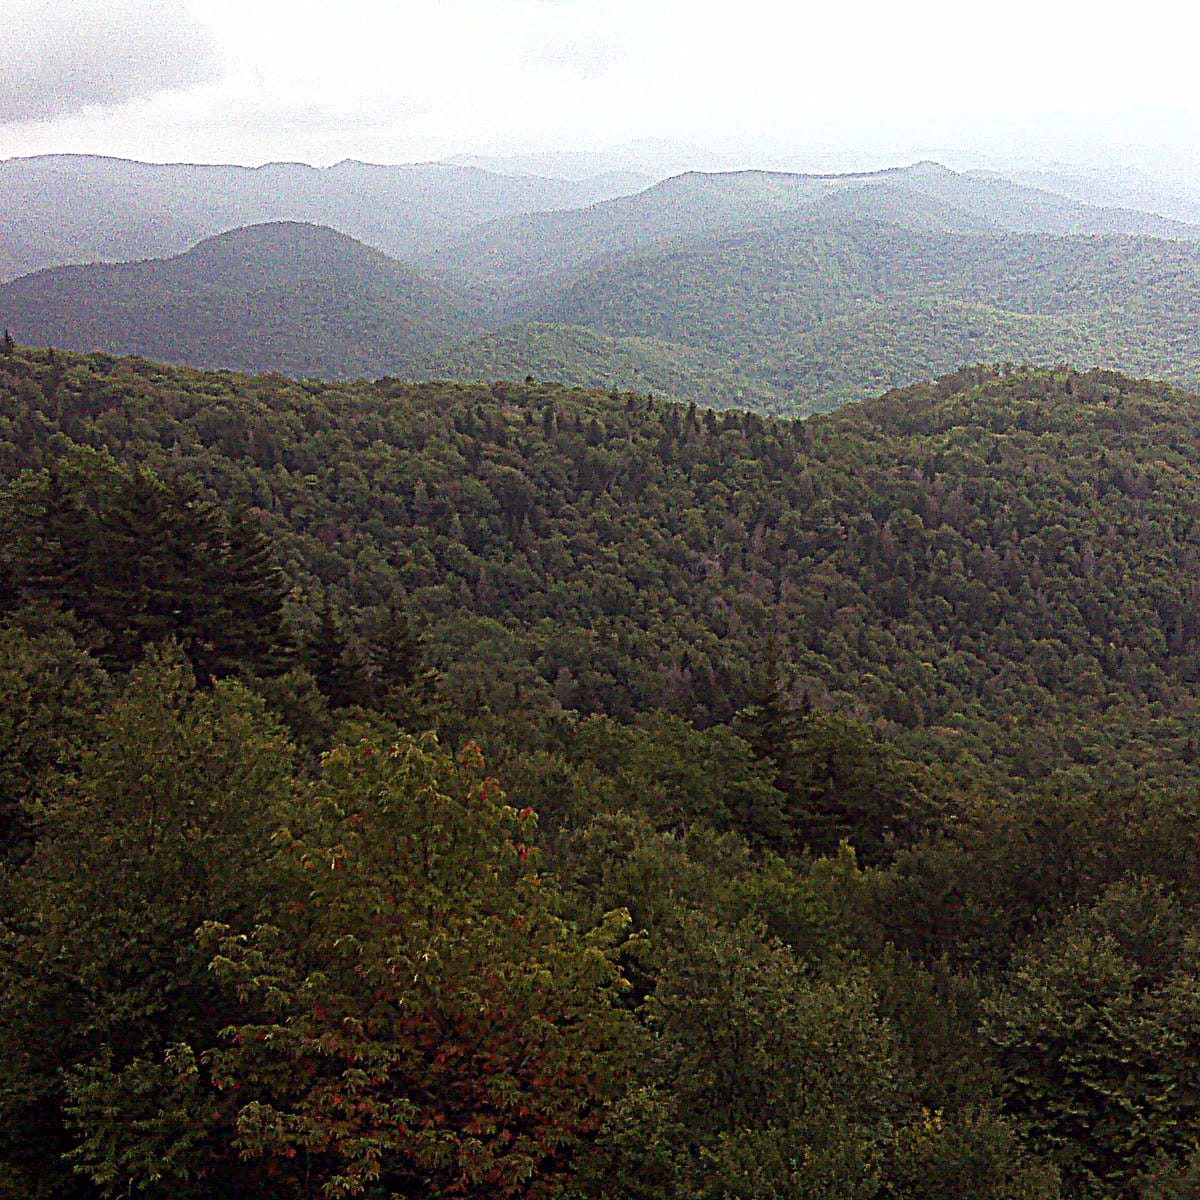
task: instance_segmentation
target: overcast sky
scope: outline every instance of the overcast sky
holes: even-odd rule
[[[4,0],[0,36],[0,156],[76,150],[158,160],[258,162],[285,159],[325,164],[347,157],[399,163],[451,154],[603,147],[642,138],[678,139],[714,149],[740,163],[838,169],[935,156],[954,165],[997,165],[1006,158],[1192,162],[1200,139],[1200,96],[1193,63],[1200,18],[1157,0],[1120,8],[1030,0],[984,5],[936,0],[806,3],[800,0],[158,0]]]

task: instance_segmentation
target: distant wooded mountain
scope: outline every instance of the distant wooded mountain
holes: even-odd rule
[[[671,178],[635,195],[619,197],[584,209],[508,216],[480,226],[436,248],[418,261],[422,267],[447,274],[484,278],[502,286],[519,286],[531,275],[556,273],[601,255],[626,254],[658,242],[756,228],[787,214],[801,214],[821,203],[848,203],[867,216],[878,205],[895,220],[898,208],[921,212],[927,221],[930,204],[942,207],[937,224],[944,228],[983,228],[1024,233],[1141,235],[1192,241],[1200,239],[1200,227],[1129,209],[1103,208],[1003,180],[959,174],[932,162],[866,174],[824,176],[755,171],[715,174],[693,172]]]
[[[1134,168],[1091,168],[1075,166],[1062,166],[1037,169],[971,172],[981,177],[999,178],[1060,194],[1087,204],[1102,206],[1123,206],[1186,222],[1200,222],[1200,187],[1185,177],[1152,177]]]
[[[701,354],[712,369],[742,373],[803,408],[821,408],[973,361],[1083,362],[1169,376],[1182,381],[1200,381],[1200,248],[1192,243],[1125,237],[1060,237],[939,231],[868,220],[828,220],[695,241],[590,264],[566,284],[529,297],[513,316],[584,326],[614,338],[648,338]]]
[[[476,331],[478,319],[456,298],[379,251],[328,228],[299,223],[271,223],[236,230],[205,241],[184,254],[165,260],[47,269],[0,286],[0,321],[31,342],[71,349],[103,349],[112,353],[159,357],[188,365],[333,378],[382,375],[442,342]]]
[[[976,361],[1062,362],[1109,367],[1200,385],[1200,228],[1134,210],[1096,207],[1034,188],[924,164],[867,175],[822,176],[759,172],[681,175],[638,193],[582,207],[501,217],[431,250],[443,235],[435,232],[406,266],[335,231],[302,224],[265,224],[221,236],[171,260],[42,272],[0,287],[0,319],[23,342],[143,354],[185,364],[341,378],[353,375],[482,379],[535,377],[584,386],[634,389],[708,405],[803,414]],[[332,174],[357,177],[417,194],[416,176],[345,163]],[[513,200],[497,178],[478,171],[494,205]],[[469,206],[462,195],[453,215],[443,204],[438,221],[467,220]],[[434,205],[413,203],[428,224]]]
[[[0,210],[6,215],[0,230],[0,279],[55,265],[161,257],[181,252],[203,238],[238,227],[271,221],[294,220],[329,225],[396,255],[415,255],[477,224],[517,213],[588,205],[645,186],[642,177],[614,174],[595,179],[571,180],[495,174],[472,166],[444,163],[382,166],[347,160],[325,170],[298,163],[274,163],[256,168],[225,165],[156,164],[84,155],[53,155],[0,161]]]
[[[506,155],[457,154],[445,160],[450,163],[475,166],[498,173],[580,179],[611,173],[631,172],[643,176],[645,187],[659,180],[691,170],[717,171],[736,167],[729,156],[689,143],[663,138],[643,138],[598,151],[554,151],[521,153]]]
[[[773,385],[745,374],[696,348],[648,337],[615,337],[591,328],[545,321],[517,323],[473,337],[413,361],[404,372],[411,379],[434,378],[485,381],[527,378],[563,381],[582,387],[623,389],[688,400],[717,409],[744,408],[762,412],[784,411],[791,406],[788,395]]]

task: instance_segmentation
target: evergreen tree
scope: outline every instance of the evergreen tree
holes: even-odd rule
[[[765,657],[750,695],[750,704],[738,712],[739,731],[761,759],[771,762],[776,767],[777,786],[784,787],[791,768],[794,743],[800,729],[801,717],[792,703],[790,689],[785,681],[776,639],[772,635],[768,640]]]
[[[289,589],[287,577],[276,562],[273,546],[258,520],[243,506],[231,510],[224,519],[222,546],[210,562],[212,609],[206,614],[208,639],[215,649],[212,674],[227,674],[247,666],[264,675],[279,674],[287,669],[294,652],[282,616]]]
[[[421,644],[402,605],[395,598],[366,625],[362,638],[365,681],[368,705],[407,727],[430,717],[438,681],[438,673],[423,663]]]
[[[367,701],[369,697],[364,693],[365,675],[361,659],[330,596],[327,592],[319,610],[317,624],[306,637],[302,651],[302,661],[315,680],[320,691],[334,708],[342,708]]]

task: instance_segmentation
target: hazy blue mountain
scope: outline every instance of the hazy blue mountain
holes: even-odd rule
[[[999,178],[1057,193],[1088,204],[1136,209],[1187,222],[1200,222],[1200,187],[1182,178],[1173,178],[1168,172],[1162,177],[1153,177],[1137,169],[1126,167],[1091,168],[1076,166],[1063,166],[1034,169],[974,172],[982,177]]]
[[[1055,192],[980,173],[957,173],[935,163],[921,163],[899,173],[905,186],[971,212],[1011,231],[1025,233],[1082,234],[1125,234],[1187,240],[1200,240],[1200,226],[1170,219],[1129,207],[1116,207],[1084,202]]]
[[[867,174],[822,176],[767,172],[680,175],[635,194],[581,208],[505,217],[478,227],[444,250],[419,257],[417,271],[330,229],[301,224],[258,225],[215,238],[178,257],[122,266],[95,266],[42,272],[0,287],[0,318],[21,341],[140,354],[181,363],[335,377],[388,374],[470,379],[531,376],[585,386],[634,388],[721,408],[739,404],[765,411],[813,411],[979,360],[1101,365],[1200,385],[1200,249],[1195,228],[1129,210],[1099,208],[1002,180],[960,175],[931,163]],[[438,196],[439,167],[399,176],[387,169],[346,163],[332,173],[383,200],[361,223],[408,204],[425,214]],[[446,222],[507,200],[501,177],[470,171],[475,192],[441,211]],[[1115,226],[1180,234],[1173,238],[1103,232]],[[1013,231],[1041,224],[1056,232]]]
[[[641,185],[642,180],[611,177],[584,181],[495,175],[479,168],[439,163],[383,167],[349,160],[324,170],[297,163],[275,163],[256,168],[220,165],[154,164],[84,155],[52,155],[0,161],[0,210],[6,214],[0,229],[0,278],[8,278],[47,266],[96,261],[124,261],[179,253],[202,238],[244,225],[281,220],[296,220],[329,225],[399,256],[413,256],[479,223],[519,213],[575,207],[614,197]]]
[[[837,205],[842,192],[857,192],[856,198],[839,202],[863,214],[910,223],[911,218],[900,218],[900,192],[919,195],[942,208],[941,227],[952,230],[989,228],[1027,233],[1088,234],[1126,234],[1190,240],[1200,239],[1200,227],[1130,210],[1098,207],[1006,181],[957,173],[934,163],[919,163],[912,166],[859,174],[805,175],[780,172],[689,173],[671,178],[641,192],[576,210],[508,216],[480,226],[438,248],[418,261],[429,270],[454,276],[481,278],[499,287],[526,287],[530,277],[556,275],[600,256],[622,255],[662,243],[755,228],[822,203]],[[929,224],[933,208],[921,209],[920,224]],[[888,192],[872,193],[866,188],[889,188]],[[878,200],[885,207],[871,211]]]
[[[52,268],[0,285],[0,322],[21,341],[70,349],[141,355],[194,366],[336,378],[383,375],[447,340],[460,338],[480,328],[478,319],[461,301],[382,253],[329,228],[299,223],[270,223],[221,234],[174,258],[131,263]]]
[[[552,151],[519,153],[504,155],[457,154],[445,160],[451,163],[471,165],[502,174],[536,175],[581,180],[606,174],[631,172],[644,178],[646,186],[665,178],[692,170],[713,171],[732,169],[735,165],[728,156],[691,143],[667,138],[643,138],[597,151]]]

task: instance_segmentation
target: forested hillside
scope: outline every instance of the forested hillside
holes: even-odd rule
[[[839,204],[848,192],[864,210],[893,207],[897,193],[906,194],[906,209],[940,208],[948,228],[983,227],[998,231],[1068,235],[1127,234],[1193,241],[1200,239],[1200,226],[1132,210],[1089,205],[1063,196],[1002,180],[957,173],[933,162],[863,174],[811,175],[761,171],[714,173],[690,172],[663,181],[643,191],[575,210],[514,215],[485,223],[432,249],[419,262],[425,267],[517,286],[529,277],[569,270],[599,255],[628,254],[660,242],[753,229],[789,214],[793,216]]]
[[[975,234],[853,218],[805,220],[709,241],[697,240],[589,265],[565,284],[517,302],[513,315],[584,326],[614,337],[647,337],[688,348],[789,396],[797,411],[828,408],[888,387],[946,372],[964,361],[1080,362],[1167,376],[1181,382],[1200,384],[1200,336],[1195,321],[1200,252],[1193,244],[1152,239]]]
[[[1180,1200],[1196,1190],[1200,965],[1196,955],[1200,641],[1195,590],[1200,544],[1200,397],[1104,372],[974,369],[800,423],[547,385],[317,384],[4,346],[0,365],[0,1060],[0,1190],[17,1197],[308,1200],[316,1196],[702,1200],[791,1196],[868,1200]]]
[[[398,588],[410,599],[444,668],[469,644],[491,667],[490,692],[553,704],[555,687],[578,710],[626,715],[662,704],[704,724],[727,719],[746,699],[770,638],[798,673],[797,690],[911,731],[934,729],[962,754],[1052,764],[1055,729],[1099,736],[1101,714],[1128,702],[1127,737],[1152,718],[1187,719],[1199,670],[1191,620],[1197,401],[1181,392],[1104,373],[971,371],[811,422],[770,421],[746,412],[711,413],[628,394],[591,393],[544,384],[313,384],[175,370],[140,361],[41,353],[12,359],[18,373],[0,457],[6,474],[59,457],[66,438],[171,475],[184,472],[228,500],[262,510],[293,580],[354,606],[381,604]],[[1027,747],[1005,722],[1033,705],[1043,716]]]
[[[376,250],[324,226],[285,222],[241,228],[215,237],[172,259],[51,269],[0,286],[0,321],[40,344],[159,357],[203,368],[226,368],[332,378],[376,376],[392,371],[438,345],[479,329],[479,319],[469,304]]]

